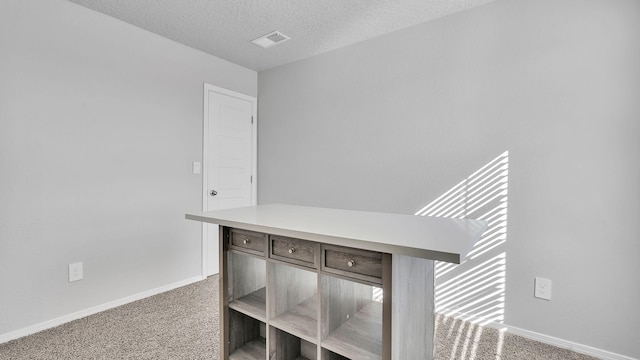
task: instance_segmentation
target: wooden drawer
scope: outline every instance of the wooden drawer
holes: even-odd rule
[[[317,254],[319,246],[317,243],[310,241],[273,235],[270,235],[270,249],[269,253],[271,258],[299,265],[315,268],[317,268]]]
[[[383,270],[382,259],[382,253],[330,245],[322,245],[322,270],[330,273],[378,284],[382,284],[382,274]]]
[[[243,230],[231,229],[230,248],[250,253],[261,256],[265,257],[266,243],[267,235],[262,233],[252,232]]]

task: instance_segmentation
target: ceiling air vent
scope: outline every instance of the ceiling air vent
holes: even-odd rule
[[[253,43],[264,48],[268,48],[286,41],[291,38],[277,31],[264,35],[251,41]]]

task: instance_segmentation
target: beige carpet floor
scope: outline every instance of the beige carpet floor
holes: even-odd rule
[[[185,359],[219,359],[218,347],[219,331],[217,323],[218,314],[217,277],[213,276],[206,280],[93,315],[32,335],[8,342],[0,345],[0,360],[83,359]],[[573,360],[591,360],[595,358],[533,341],[517,336],[501,333],[491,328],[481,327],[447,317],[438,316],[436,326],[436,360],[507,360],[511,359],[542,360],[568,359]]]

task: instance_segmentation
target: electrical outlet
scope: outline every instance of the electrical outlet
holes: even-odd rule
[[[73,282],[75,281],[82,280],[83,278],[83,265],[82,261],[77,263],[73,263],[68,265],[69,273],[68,271],[69,282]]]
[[[535,297],[547,300],[551,300],[552,286],[552,281],[548,279],[536,277],[535,280],[535,286],[534,295]]]

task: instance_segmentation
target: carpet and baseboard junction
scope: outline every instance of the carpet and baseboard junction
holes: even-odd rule
[[[0,344],[0,360],[81,359],[178,359],[182,360],[219,359],[218,296],[218,276],[213,276],[200,281],[75,320],[49,329]],[[489,327],[483,327],[442,315],[437,315],[436,323],[435,360],[507,360],[512,359],[535,360],[593,360],[598,358],[540,342]]]

